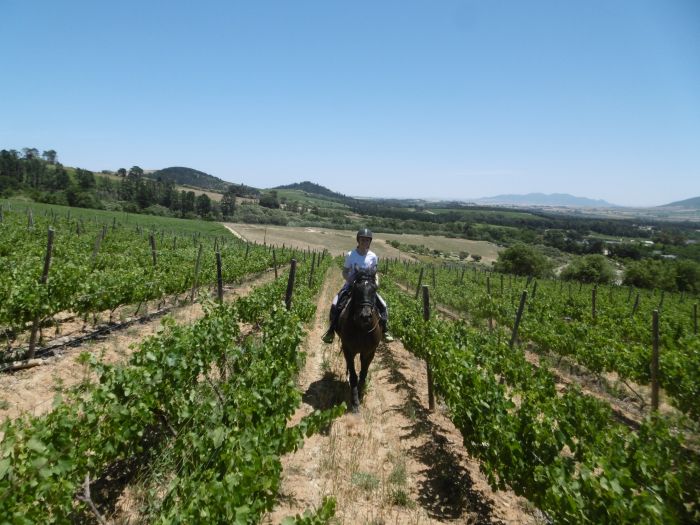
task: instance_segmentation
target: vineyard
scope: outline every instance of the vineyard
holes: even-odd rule
[[[678,423],[697,431],[700,352],[694,304],[680,296],[647,298],[645,309],[638,293],[631,304],[632,291],[618,289],[564,290],[561,282],[540,283],[475,272],[465,277],[465,270],[427,268],[397,263],[388,271],[396,283],[387,287],[397,333],[407,347],[430,363],[436,388],[464,438],[464,446],[479,460],[494,489],[508,487],[531,500],[556,522],[577,523],[692,523],[700,517],[700,466],[696,445],[685,443]],[[682,415],[668,419],[652,413],[634,430],[616,422],[609,405],[581,392],[576,385],[557,390],[555,376],[544,366],[535,367],[513,343],[517,336],[539,352],[569,356],[595,373],[614,372],[621,378],[649,384],[652,351],[651,308],[660,311],[661,353],[658,378],[669,399]],[[417,295],[423,278],[434,286],[434,302],[447,305],[462,316],[461,320],[426,320]],[[523,315],[526,293],[518,293],[528,285],[530,291],[529,304]]]
[[[393,522],[440,523],[454,520],[503,523],[695,523],[700,521],[700,461],[699,455],[700,344],[697,333],[697,297],[531,279],[480,271],[476,266],[434,267],[382,259],[381,293],[389,302],[392,332],[401,340],[382,348],[370,372],[369,393],[359,417],[346,414],[347,387],[340,353],[314,342],[325,327],[325,312],[316,312],[338,290],[340,270],[327,253],[250,243],[216,230],[201,232],[128,222],[122,217],[37,213],[18,207],[0,211],[0,325],[5,345],[1,358],[6,375],[43,352],[47,331],[59,331],[73,320],[94,330],[106,324],[116,331],[121,317],[144,315],[149,301],[161,318],[159,332],[141,339],[124,361],[111,363],[86,350],[79,359],[90,372],[75,388],[63,389],[48,412],[5,419],[0,428],[0,523],[260,523]],[[200,319],[179,324],[167,313],[192,302],[204,306]],[[563,362],[593,378],[626,402],[562,372]],[[255,284],[250,292],[234,297],[228,290],[251,278]],[[518,505],[527,511],[502,510]]]
[[[9,523],[56,523],[100,517],[89,494],[116,468],[131,472],[127,477],[148,497],[145,519],[151,522],[255,522],[273,504],[280,473],[280,455],[301,445],[305,436],[324,427],[343,410],[342,406],[310,415],[292,428],[286,423],[301,399],[293,379],[304,360],[297,350],[303,334],[303,324],[315,311],[314,298],[330,260],[314,253],[297,265],[294,259],[292,278],[279,278],[254,290],[248,297],[229,303],[207,301],[205,317],[190,326],[179,326],[165,318],[162,333],[142,342],[126,364],[107,365],[84,353],[99,379],[66,394],[49,413],[41,417],[26,416],[3,422],[0,450],[0,515]],[[25,280],[3,280],[3,294],[12,299],[2,308],[12,330],[25,327],[10,312],[22,311],[24,323],[69,309],[80,314],[96,312],[105,302],[85,308],[87,291],[109,283],[134,293],[109,299],[108,307],[185,291],[198,284],[216,282],[213,258],[199,260],[198,269],[184,256],[201,254],[197,243],[157,254],[148,243],[140,250],[144,235],[113,229],[103,236],[104,226],[69,236],[63,246],[57,240],[75,225],[51,218],[56,234],[50,278],[42,280],[32,262],[40,261],[41,220],[28,229],[22,218],[3,213],[3,269],[12,269],[15,261],[30,274]],[[229,283],[267,267],[292,254],[230,241],[219,248],[217,259],[232,261],[223,274]],[[103,259],[92,257],[89,240],[102,239]],[[332,511],[333,501],[329,499],[319,511],[319,517]],[[22,241],[22,252],[13,250]]]
[[[86,222],[81,219],[54,215],[35,218],[30,212],[5,212],[0,228],[0,294],[4,299],[0,305],[0,328],[5,336],[7,350],[11,349],[15,338],[23,333],[30,332],[29,353],[33,353],[38,330],[43,326],[58,324],[57,316],[67,311],[86,321],[97,321],[98,314],[106,312],[110,322],[117,307],[136,305],[136,314],[142,304],[155,300],[177,299],[184,295],[194,299],[199,287],[215,287],[219,281],[236,284],[243,277],[289,261],[292,251],[251,245],[237,239],[215,236],[185,235],[181,232],[147,231],[139,225],[132,228],[118,224],[115,216],[109,223]]]

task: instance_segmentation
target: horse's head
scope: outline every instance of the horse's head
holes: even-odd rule
[[[357,323],[365,327],[369,327],[375,323],[374,315],[376,315],[375,308],[377,287],[375,277],[375,271],[367,270],[362,270],[357,272],[352,287],[352,300],[354,307],[354,317]]]

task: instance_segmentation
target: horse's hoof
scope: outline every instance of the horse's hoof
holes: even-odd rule
[[[351,412],[354,414],[358,414],[360,410],[359,409],[359,405],[355,406],[356,405],[352,405],[351,408]]]

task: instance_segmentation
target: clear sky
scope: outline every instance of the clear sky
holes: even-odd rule
[[[191,167],[233,182],[265,187],[309,180],[349,195],[469,199],[506,193],[557,192],[602,199],[622,205],[656,205],[700,195],[700,0],[409,1],[353,0],[147,1],[0,0],[0,149],[55,149],[63,164],[91,169]]]

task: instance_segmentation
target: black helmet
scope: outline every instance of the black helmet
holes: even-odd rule
[[[357,232],[356,239],[359,243],[359,238],[361,237],[365,237],[371,239],[372,239],[373,235],[371,231],[367,228],[362,228]]]

